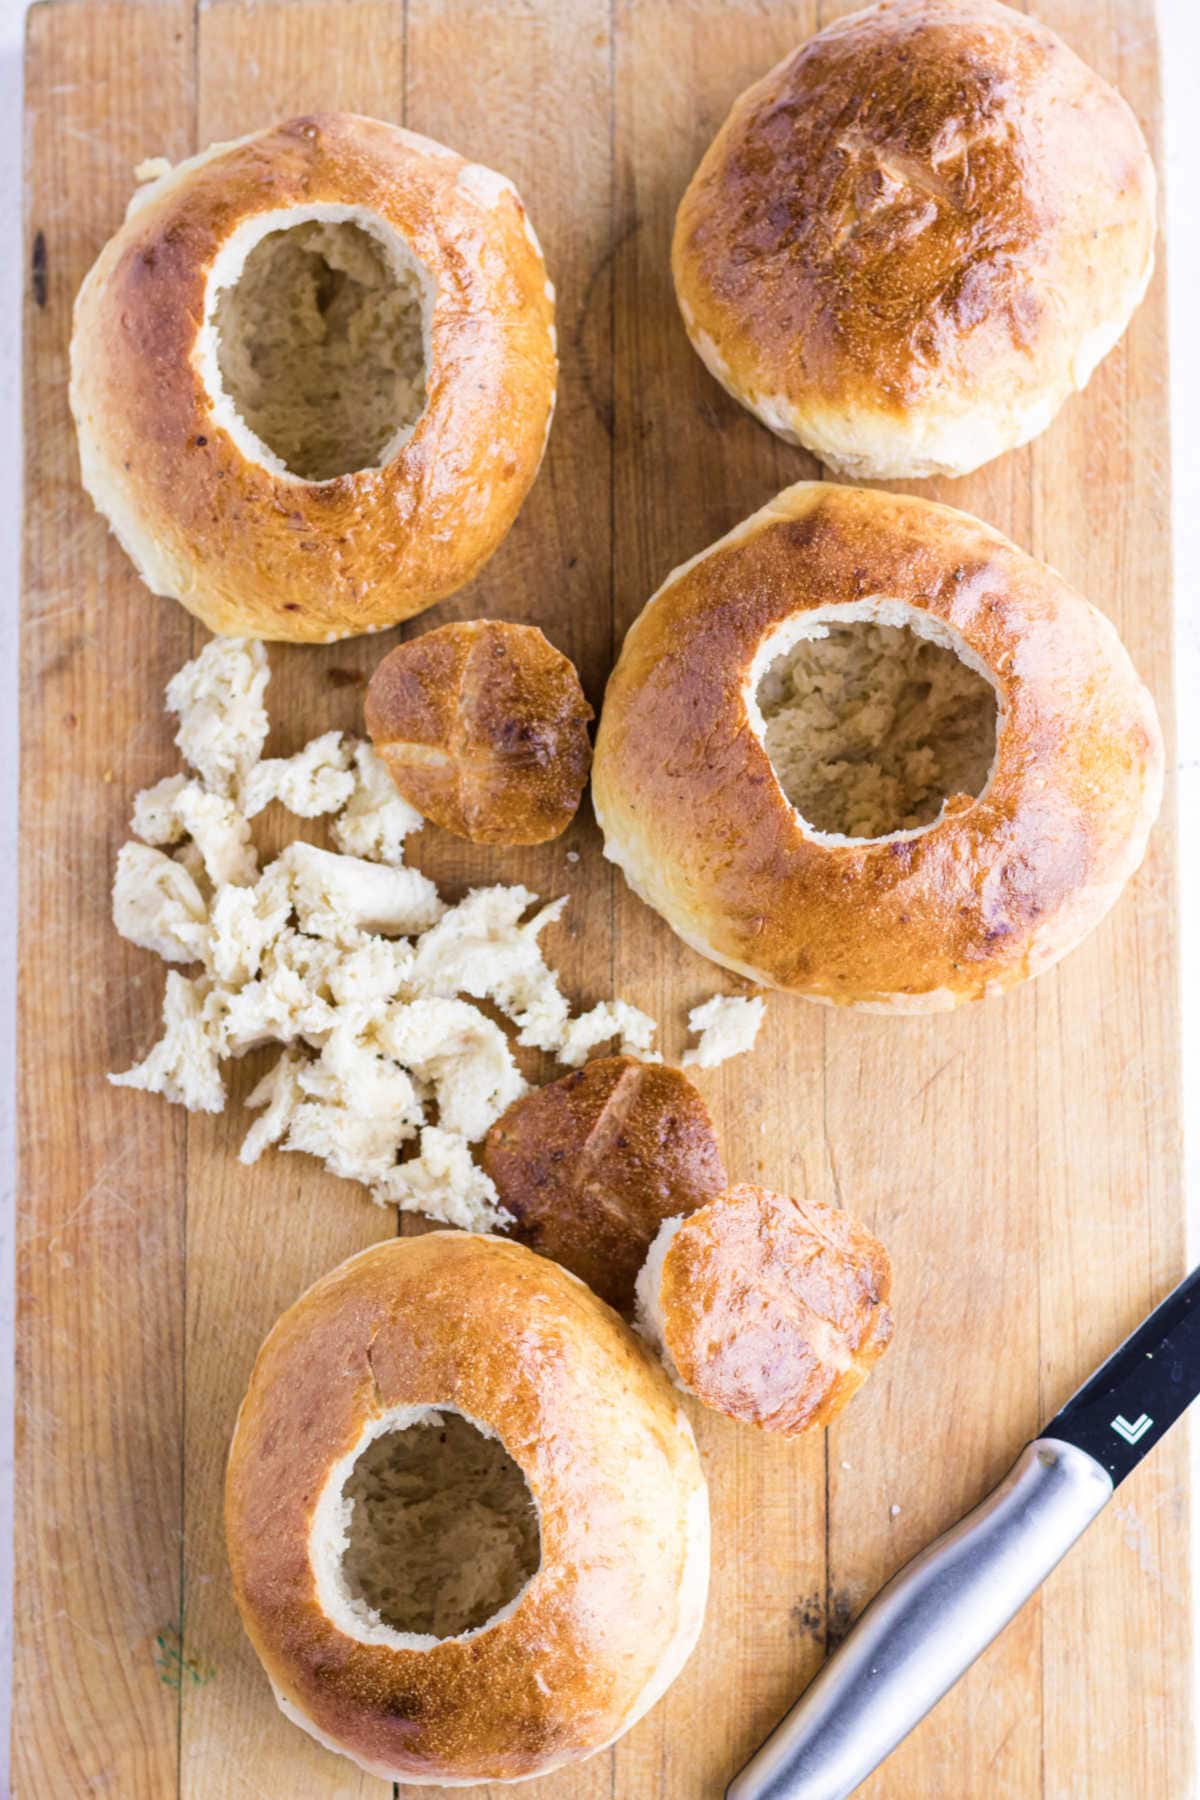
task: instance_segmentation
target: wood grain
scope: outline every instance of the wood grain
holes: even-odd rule
[[[204,636],[178,608],[147,597],[79,490],[64,390],[71,296],[129,196],[130,168],[299,111],[342,106],[400,120],[512,174],[528,202],[558,288],[562,383],[548,461],[515,530],[479,580],[408,631],[479,612],[538,623],[578,663],[595,704],[623,632],[666,573],[790,481],[819,472],[727,400],[690,351],[675,314],[666,259],[673,210],[688,175],[737,92],[801,37],[852,4],[823,0],[534,0],[503,10],[472,0],[49,0],[31,13],[28,66],[27,507],[23,668],[18,1600],[13,1789],[22,1796],[382,1797],[388,1788],[312,1745],[278,1716],[230,1601],[219,1522],[223,1455],[256,1347],[278,1311],[342,1255],[394,1229],[396,1221],[301,1157],[236,1164],[244,1113],[194,1119],[102,1081],[154,1039],[162,970],[110,930],[107,893],[133,790],[175,766],[162,686]],[[858,1018],[775,998],[756,1054],[703,1077],[733,1173],[846,1204],[869,1220],[893,1251],[900,1329],[892,1353],[828,1437],[788,1447],[697,1418],[713,1499],[716,1552],[708,1624],[695,1657],[664,1701],[614,1750],[528,1789],[546,1800],[711,1800],[887,1574],[980,1495],[1084,1373],[1183,1270],[1173,819],[1169,804],[1146,866],[1112,919],[1058,970],[1000,1003],[937,1021]],[[1191,1791],[1185,1454],[1180,1433],[1164,1444],[1000,1641],[864,1790],[880,1800],[1183,1800]],[[1124,342],[1042,440],[965,481],[922,484],[1048,558],[1111,613],[1166,714],[1171,696],[1164,306],[1162,271]],[[487,852],[425,832],[414,858],[450,889],[497,879],[572,898],[552,955],[583,1002],[619,992],[657,1015],[676,1054],[688,1005],[736,982],[695,958],[613,878],[587,810],[564,840],[531,851]],[[273,749],[287,751],[330,726],[358,727],[364,679],[393,638],[314,650],[272,650]],[[1160,103],[1151,0],[1048,0],[1036,9],[1127,94],[1157,147]]]
[[[68,319],[78,279],[121,212],[146,136],[174,157],[191,148],[192,41],[185,7],[114,4],[98,10],[32,11],[28,44],[27,157],[33,178],[25,253],[30,279],[25,311],[26,514],[22,664],[20,1048],[16,1558],[16,1656],[12,1783],[22,1795],[109,1793],[150,1800],[175,1791],[178,1703],[156,1669],[156,1635],[177,1627],[181,1604],[184,1212],[186,1200],[186,1119],[171,1110],[131,1107],[102,1078],[152,1037],[160,1006],[160,976],[135,949],[114,940],[107,906],[110,869],[126,827],[127,795],[170,763],[170,731],[161,706],[162,684],[187,652],[192,632],[177,610],[148,600],[81,494],[65,402]],[[157,78],[147,89],[139,70],[153,66]]]

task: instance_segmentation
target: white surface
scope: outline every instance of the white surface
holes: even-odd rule
[[[1187,1139],[1187,1171],[1193,1253],[1198,1249],[1197,1211],[1200,1206],[1200,754],[1200,602],[1195,571],[1200,568],[1200,335],[1196,322],[1200,279],[1200,141],[1193,116],[1200,87],[1200,7],[1195,0],[1159,0],[1166,92],[1166,182],[1174,463],[1174,539],[1176,580],[1179,818],[1182,879],[1185,1115],[1194,1122]],[[0,516],[0,660],[0,917],[10,920],[0,970],[0,1519],[0,1794],[7,1793],[9,1618],[11,1515],[11,1334],[14,931],[16,892],[17,629],[19,606],[18,510],[9,503]],[[0,218],[10,254],[0,262],[0,317],[9,322],[0,342],[0,468],[20,469],[18,321],[25,273],[21,234],[21,57],[25,0],[0,0]]]

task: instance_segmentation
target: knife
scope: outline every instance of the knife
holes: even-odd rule
[[[882,1589],[798,1701],[726,1790],[726,1800],[845,1800],[940,1699],[1024,1604],[1128,1476],[1200,1392],[1200,1266],[1185,1278],[1077,1391],[986,1499],[908,1564]]]

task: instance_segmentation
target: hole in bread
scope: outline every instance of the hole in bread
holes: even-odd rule
[[[440,1640],[480,1629],[510,1609],[540,1564],[540,1534],[537,1510],[521,1469],[496,1438],[453,1409],[405,1409],[401,1423],[377,1432],[356,1454],[340,1488],[344,1542],[340,1563],[341,1598],[354,1616],[360,1637],[365,1627],[371,1638]]]
[[[999,712],[996,688],[982,663],[948,626],[923,611],[890,600],[826,607],[790,621],[759,650],[752,690],[763,743],[784,793],[812,833],[839,839],[876,839],[921,830],[936,821],[949,799],[975,800],[986,788],[995,757]]]
[[[412,431],[426,404],[428,298],[432,281],[401,239],[384,221],[360,209],[328,206],[259,216],[226,243],[211,276],[207,324],[201,355],[217,421],[230,429],[245,454],[279,471],[313,483],[383,465]]]

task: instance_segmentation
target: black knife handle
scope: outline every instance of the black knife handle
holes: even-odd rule
[[[1095,1372],[1044,1429],[1043,1436],[1066,1441],[1083,1450],[1110,1473],[1114,1486],[1120,1485],[1200,1392],[1200,1265],[1185,1278]]]

